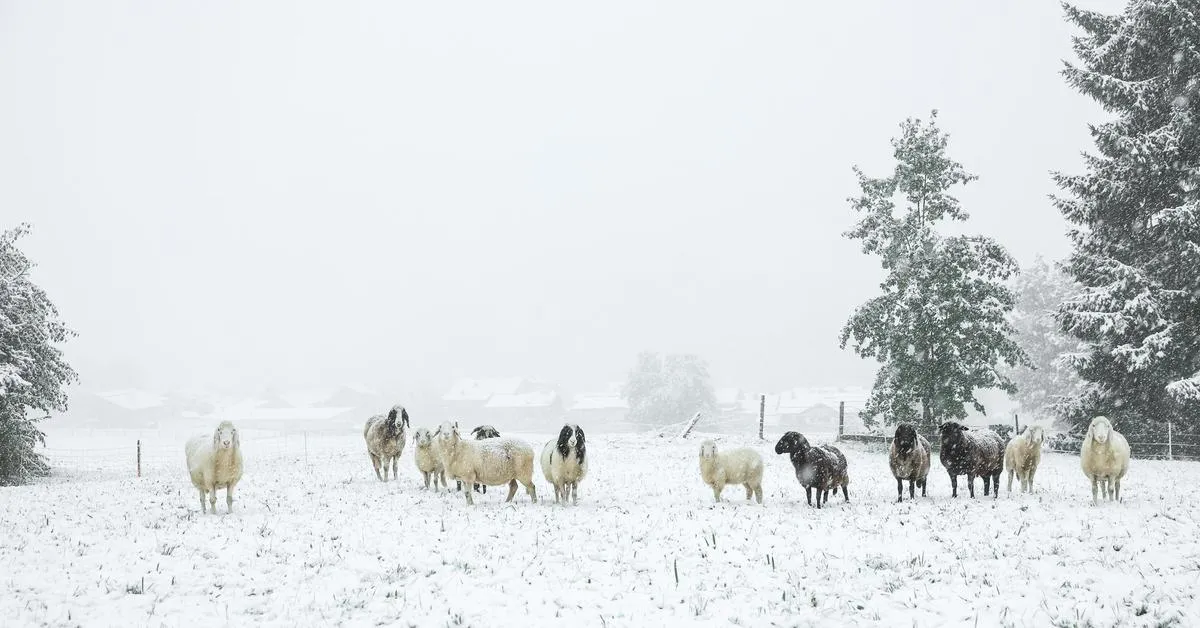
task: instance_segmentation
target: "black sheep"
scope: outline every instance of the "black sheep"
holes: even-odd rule
[[[984,478],[984,496],[988,496],[991,488],[998,498],[1000,479],[1003,469],[1005,451],[1007,443],[997,434],[990,430],[973,432],[968,427],[950,420],[939,427],[941,441],[940,460],[950,476],[952,487],[952,497],[957,497],[957,477],[966,474],[970,496],[975,497],[973,482],[976,476]]]
[[[775,448],[777,454],[788,453],[795,470],[798,481],[805,487],[808,504],[812,505],[812,491],[815,487],[817,494],[816,508],[821,508],[823,502],[827,503],[831,489],[835,493],[840,485],[846,501],[849,502],[847,462],[843,454],[832,445],[811,446],[806,437],[797,432],[788,431],[778,442]]]
[[[915,488],[920,486],[922,497],[927,495],[927,478],[930,467],[930,444],[924,436],[919,435],[912,424],[903,423],[897,426],[889,452],[889,465],[897,482],[898,502],[902,501],[903,481],[909,480],[910,498],[915,498]]]

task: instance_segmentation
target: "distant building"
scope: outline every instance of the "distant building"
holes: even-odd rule
[[[557,388],[551,383],[530,378],[509,378],[461,379],[456,381],[442,397],[443,410],[448,418],[471,424],[533,421],[538,423],[553,415],[555,421],[562,419],[565,411]]]
[[[567,412],[569,420],[582,426],[601,426],[611,429],[617,426],[623,426],[628,420],[629,405],[619,394],[620,384],[611,384],[605,392],[575,394],[571,406]]]
[[[864,407],[869,396],[869,391],[859,387],[814,387],[812,388],[796,388],[786,391],[779,396],[778,414],[780,429],[826,433],[837,433],[839,425],[839,405],[845,403],[845,432],[865,432],[865,428],[857,413]]]
[[[732,419],[739,411],[741,402],[746,395],[740,388],[719,388],[714,391],[715,399],[720,416],[724,419]]]

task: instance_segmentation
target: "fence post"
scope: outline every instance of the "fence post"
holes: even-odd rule
[[[141,443],[139,438],[137,441],[137,477],[141,478]]]
[[[1167,456],[1168,460],[1173,460],[1173,427],[1171,422],[1168,422],[1168,454]]]
[[[1014,423],[1015,427],[1014,432],[1014,436],[1019,434],[1020,432],[1019,415],[1016,413],[1014,413]]]
[[[765,411],[765,394],[760,395],[760,417],[758,434],[760,441],[764,439]]]
[[[845,405],[844,401],[839,401],[839,413],[838,432],[838,436],[837,440],[841,440],[844,433],[844,409]]]

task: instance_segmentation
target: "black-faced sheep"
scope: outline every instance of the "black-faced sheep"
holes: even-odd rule
[[[425,488],[429,489],[432,478],[433,487],[436,491],[440,479],[442,488],[447,488],[444,466],[440,455],[435,451],[432,434],[428,428],[424,427],[414,429],[414,461],[425,482]]]
[[[1009,442],[1005,452],[1005,465],[1008,470],[1008,493],[1012,492],[1014,474],[1019,478],[1022,492],[1029,492],[1033,490],[1033,479],[1041,459],[1043,443],[1045,439],[1044,429],[1040,426],[1032,425],[1027,427],[1023,433]]]
[[[526,443],[510,438],[497,438],[475,441],[462,439],[457,423],[442,423],[439,429],[447,475],[468,484],[499,485],[508,484],[510,489],[506,501],[512,501],[519,483],[524,486],[532,501],[536,503],[536,488],[532,480],[534,450]],[[473,505],[473,491],[465,490],[466,500],[469,505]]]
[[[1097,491],[1099,487],[1104,499],[1120,500],[1121,480],[1128,471],[1131,452],[1126,438],[1112,427],[1111,421],[1103,416],[1097,416],[1091,422],[1081,447],[1081,466],[1084,473],[1091,480],[1094,505],[1098,502]]]
[[[805,489],[808,504],[813,506],[812,491],[816,488],[817,496],[816,508],[821,508],[823,503],[827,503],[831,490],[836,494],[837,488],[841,488],[846,502],[848,502],[848,468],[846,459],[839,449],[829,444],[812,447],[805,436],[798,432],[790,431],[785,433],[777,443],[774,451],[778,454],[787,453],[794,467],[797,479]]]
[[[225,487],[228,512],[232,513],[233,491],[242,476],[243,462],[238,431],[230,421],[222,421],[212,435],[198,435],[188,440],[185,446],[185,455],[190,478],[194,486],[199,490],[202,512],[215,512],[216,493],[219,488]],[[205,503],[206,495],[208,499],[208,511]]]
[[[397,465],[406,443],[406,434],[409,423],[409,416],[405,408],[397,404],[388,412],[387,416],[377,415],[368,419],[364,427],[364,437],[369,455],[378,479],[387,482],[389,462],[393,479],[397,479]]]
[[[724,486],[732,484],[742,484],[746,490],[747,501],[753,498],[761,505],[763,501],[762,484],[763,462],[760,454],[755,450],[745,447],[733,449],[727,452],[718,453],[716,443],[711,440],[706,440],[701,444],[699,461],[702,480],[713,489],[715,501],[720,502]]]
[[[542,450],[540,463],[546,480],[554,486],[556,503],[566,503],[569,495],[573,504],[577,504],[577,494],[578,484],[586,475],[588,467],[584,432],[579,426],[572,424],[563,425],[557,440],[548,441]]]
[[[915,487],[920,486],[923,497],[927,496],[927,478],[930,467],[931,448],[927,439],[918,433],[912,424],[904,423],[897,426],[889,452],[889,465],[897,483],[898,502],[902,502],[903,480],[909,480],[910,499],[915,499]]]
[[[958,476],[966,474],[970,496],[975,497],[973,481],[978,476],[984,478],[984,496],[989,495],[989,490],[993,490],[998,498],[1000,477],[1003,469],[1006,444],[1000,436],[991,430],[973,431],[968,427],[954,421],[949,421],[942,424],[939,429],[941,440],[940,460],[950,476],[952,487],[952,497],[957,497]]]

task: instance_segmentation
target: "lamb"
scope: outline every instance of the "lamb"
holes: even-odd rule
[[[998,498],[1000,476],[1003,471],[1006,444],[1000,436],[991,430],[972,432],[968,427],[954,421],[949,421],[940,425],[941,446],[940,459],[949,474],[952,486],[952,497],[957,497],[958,475],[966,475],[971,498],[975,497],[973,481],[977,475],[984,479],[984,496],[989,495],[989,490],[993,488]]]
[[[1093,504],[1098,503],[1097,488],[1101,488],[1102,496],[1106,499],[1120,501],[1120,488],[1122,479],[1128,471],[1130,459],[1130,449],[1126,438],[1114,429],[1110,420],[1103,416],[1097,416],[1092,420],[1081,446],[1081,466],[1084,473],[1092,482]]]
[[[741,484],[746,488],[746,500],[754,498],[759,505],[763,503],[762,483],[763,469],[763,462],[759,452],[749,448],[737,448],[724,453],[718,453],[716,443],[711,440],[705,440],[701,445],[699,457],[700,470],[703,481],[713,489],[715,502],[720,502],[724,487],[729,484]]]
[[[915,487],[920,486],[923,497],[927,496],[927,478],[930,467],[930,456],[931,448],[927,439],[918,433],[912,424],[904,423],[897,426],[889,452],[889,464],[893,475],[896,479],[898,496],[897,503],[902,502],[903,488],[903,480],[909,480],[910,499],[915,499]]]
[[[417,467],[424,477],[425,489],[429,489],[431,478],[435,491],[438,487],[439,478],[443,489],[448,487],[446,479],[444,466],[440,456],[433,446],[433,435],[427,427],[419,427],[414,430],[414,460]]]
[[[231,422],[226,420],[221,422],[211,436],[198,435],[188,440],[185,446],[185,454],[191,481],[199,491],[202,511],[215,513],[216,493],[218,489],[224,487],[226,491],[227,512],[232,513],[232,507],[234,488],[241,479],[243,471],[243,461],[238,430]],[[208,511],[205,505],[206,494],[208,498]]]
[[[588,460],[586,456],[585,435],[579,425],[567,424],[560,430],[559,439],[548,441],[541,452],[541,466],[546,480],[554,486],[555,496],[555,503],[565,503],[569,494],[573,504],[577,504],[577,492],[578,484],[587,474]]]
[[[829,444],[813,447],[800,432],[790,431],[785,433],[777,443],[774,451],[778,454],[788,453],[798,480],[805,488],[808,504],[812,506],[812,490],[816,488],[817,498],[816,508],[820,509],[823,503],[827,503],[831,489],[835,495],[839,486],[848,503],[848,470],[846,458],[838,448]]]
[[[409,425],[409,415],[402,405],[394,405],[386,417],[379,415],[374,416],[367,420],[363,432],[368,452],[378,479],[386,483],[388,476],[388,467],[390,462],[393,479],[397,479],[397,464],[406,444],[406,432]],[[382,466],[382,476],[380,472]]]
[[[477,441],[462,440],[457,423],[445,422],[439,428],[443,450],[446,471],[450,476],[467,484],[496,485],[508,484],[510,489],[506,502],[511,502],[516,492],[519,482],[524,486],[533,503],[537,501],[536,488],[532,481],[533,467],[533,449],[527,444],[512,438],[496,438]],[[467,505],[473,505],[473,491],[465,490]]]
[[[471,432],[476,440],[484,440],[492,438],[500,438],[500,432],[490,425],[481,425],[474,428]],[[487,486],[476,484],[473,487],[476,492],[481,492],[486,495]],[[456,481],[456,490],[461,491],[463,483]]]
[[[1014,474],[1019,478],[1022,492],[1031,492],[1033,488],[1033,479],[1040,461],[1045,434],[1042,426],[1032,425],[1027,427],[1021,435],[1011,440],[1005,450],[1005,465],[1008,469],[1008,493],[1012,492]]]

